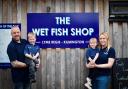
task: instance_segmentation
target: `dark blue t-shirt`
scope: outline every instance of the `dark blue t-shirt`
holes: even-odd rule
[[[92,49],[94,48],[88,48],[86,52],[87,64],[89,62],[88,58],[91,57],[89,58],[94,59],[94,57],[95,57],[98,52],[99,54],[99,49],[98,48]]]
[[[111,47],[110,47],[108,51],[108,48],[100,49],[99,53],[99,57],[96,62],[96,64],[104,64],[108,63],[108,59],[110,58],[114,58],[112,59],[115,60],[115,49]],[[110,75],[111,73],[111,69],[109,68],[97,68],[97,76],[104,75]]]
[[[12,40],[9,44],[7,49],[7,53],[10,60],[12,62],[16,60],[20,61],[21,62],[25,63],[24,49],[26,44],[29,42],[25,41],[27,40],[21,39],[21,43],[17,43],[16,41]],[[13,66],[11,71],[12,73],[12,78],[14,82],[27,81],[28,81],[28,68],[13,68]]]

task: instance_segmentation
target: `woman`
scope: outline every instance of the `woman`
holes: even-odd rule
[[[114,47],[113,49],[110,45],[110,40],[108,34],[105,32],[104,32],[100,34],[99,39],[99,45],[100,49],[99,53],[99,57],[96,62],[97,63],[93,65],[90,63],[89,63],[85,65],[89,68],[96,68],[95,77],[92,81],[92,89],[109,89],[110,82],[111,78],[111,70],[115,60],[115,52]]]

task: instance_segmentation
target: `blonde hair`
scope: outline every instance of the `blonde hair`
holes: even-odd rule
[[[28,38],[31,37],[35,37],[36,39],[36,35],[32,32],[29,32],[28,34]]]
[[[92,38],[89,40],[89,44],[88,47],[90,47],[90,42],[92,41],[97,43],[98,46],[98,42],[96,38]]]
[[[110,39],[108,33],[106,32],[102,32],[99,37],[99,39],[101,35],[104,35],[107,40],[107,48],[109,51],[110,46],[111,47],[110,43]],[[101,44],[99,42],[99,46],[101,49]]]
[[[88,41],[90,42],[92,41],[95,42],[93,41],[97,42],[97,39],[96,38],[92,38]]]

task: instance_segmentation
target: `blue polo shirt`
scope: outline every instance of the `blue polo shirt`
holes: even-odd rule
[[[112,59],[115,60],[115,49],[111,47],[110,47],[108,51],[108,48],[106,48],[100,49],[99,53],[99,57],[96,62],[98,64],[104,64],[108,63],[108,59],[110,58],[114,58]],[[109,76],[111,73],[111,69],[109,68],[97,68],[97,76],[105,76],[103,75],[107,76],[105,75]]]
[[[25,63],[24,49],[26,44],[29,43],[25,40],[23,39],[19,40],[22,42],[18,43],[16,41],[12,40],[9,44],[7,49],[7,53],[10,60],[12,62],[16,60],[20,61],[21,62]],[[28,68],[13,68],[12,66],[12,70],[11,68],[13,82],[27,81],[28,79]]]
[[[28,44],[25,46],[24,53],[24,54],[28,53],[26,54],[36,55],[36,53],[38,53],[40,49],[38,45],[34,44],[36,45]]]
[[[92,49],[94,48],[88,48],[86,52],[87,64],[89,62],[88,58],[90,57],[91,59],[95,59],[94,58],[96,55],[96,53],[99,53],[99,49],[98,48]]]

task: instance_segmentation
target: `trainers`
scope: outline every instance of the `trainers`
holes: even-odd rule
[[[88,77],[86,79],[88,84],[90,85],[88,86],[92,86],[91,81],[92,80]]]
[[[91,79],[88,77],[86,78],[87,82],[91,82]]]
[[[87,83],[84,84],[85,86],[86,87],[89,89],[92,89],[90,85]]]

